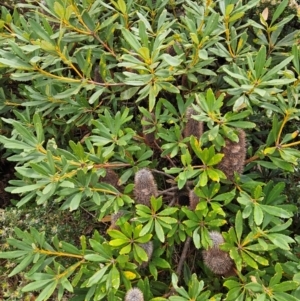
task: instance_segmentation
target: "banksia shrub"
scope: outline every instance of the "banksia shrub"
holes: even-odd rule
[[[198,121],[192,118],[192,115],[196,115],[198,113],[191,107],[189,107],[186,112],[187,122],[184,129],[183,130],[183,137],[188,137],[192,135],[196,137],[198,139],[200,138],[203,132],[203,122],[199,121]]]
[[[124,301],[144,301],[144,297],[142,291],[138,288],[131,288],[126,294]]]
[[[298,0],[205,1],[129,0],[108,1],[78,0],[0,0],[0,158],[0,300],[26,301],[31,290],[38,300],[90,300],[123,301],[130,287],[139,287],[128,293],[127,300],[227,300],[300,301],[299,236],[300,120],[299,94],[300,90],[300,38]],[[208,232],[227,224],[229,233]],[[16,205],[22,212],[9,219],[9,211],[14,211]],[[235,280],[222,279],[234,272]],[[241,181],[233,182],[242,172]],[[28,213],[34,207],[36,214]]]
[[[148,261],[142,263],[141,266],[143,268],[145,268],[148,264],[152,257],[154,247],[153,245],[153,241],[148,241],[150,242],[140,244],[139,246],[144,249],[148,257]]]
[[[225,140],[225,146],[221,149],[221,153],[225,154],[224,155],[221,162],[218,164],[217,168],[224,172],[225,176],[226,174],[227,179],[232,180],[234,179],[234,172],[241,174],[243,171],[245,161],[246,153],[245,133],[243,130],[239,130],[238,135],[239,140],[238,142],[234,142],[228,139]]]
[[[228,253],[220,249],[219,246],[220,244],[224,243],[224,239],[220,233],[215,231],[210,231],[209,235],[213,242],[213,246],[206,250],[202,252],[204,264],[214,273],[218,275],[225,275],[230,274],[233,268],[233,263]]]
[[[150,207],[150,200],[152,196],[156,197],[158,196],[158,192],[156,182],[151,171],[145,168],[140,170],[135,174],[134,183],[135,185],[134,190],[134,194],[136,203],[142,204]]]

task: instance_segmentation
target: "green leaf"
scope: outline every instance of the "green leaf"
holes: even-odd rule
[[[226,7],[225,11],[225,15],[228,16],[231,14],[234,8],[234,4],[228,4]]]
[[[65,277],[63,277],[61,281],[61,286],[62,284],[63,288],[72,293],[74,292],[73,286],[72,285],[69,280]]]
[[[120,97],[121,100],[127,100],[131,99],[135,94],[136,96],[137,91],[141,88],[139,87],[130,87],[132,88],[128,88],[121,92]]]
[[[159,211],[159,216],[169,216],[173,214],[178,211],[178,208],[170,207],[171,208],[167,208],[163,210],[160,212]]]
[[[199,177],[199,181],[198,184],[202,187],[206,186],[208,181],[208,178],[207,171],[203,171],[200,175]]]
[[[16,251],[2,252],[0,252],[0,258],[6,259],[10,259],[24,256],[24,255],[28,254],[28,251],[18,251],[20,250]]]
[[[43,26],[35,21],[33,21],[35,20],[31,18],[30,17],[29,22],[34,33],[38,35],[42,40],[46,41],[54,46],[55,46],[54,42],[53,41],[49,35],[44,29]]]
[[[219,182],[220,180],[220,178],[218,172],[211,168],[210,168],[206,170],[208,176],[212,181]]]
[[[179,66],[182,62],[182,59],[179,59],[178,56],[172,56],[168,54],[164,54],[161,56],[164,61],[171,66],[175,67]]]
[[[62,92],[55,95],[54,98],[57,99],[63,99],[71,97],[73,95],[75,95],[79,93],[82,88],[82,85],[75,85],[75,86],[65,90],[65,91]]]
[[[22,288],[22,291],[25,292],[33,291],[38,290],[45,286],[46,285],[50,282],[55,282],[55,278],[50,278],[52,279],[40,280],[36,281],[28,284]]]
[[[75,246],[70,243],[64,242],[66,241],[62,241],[60,242],[61,244],[61,248],[65,251],[69,253],[74,254],[81,255],[81,253],[79,249]]]
[[[94,93],[92,95],[89,99],[89,104],[94,104],[99,98],[105,90],[107,88],[103,87],[99,87],[101,88],[97,88],[99,89]]]
[[[113,266],[109,274],[109,279],[112,281],[108,281],[109,285],[109,287],[112,287],[117,290],[119,288],[120,284],[120,274],[117,268],[115,267],[117,266]]]
[[[34,259],[33,254],[28,254],[11,272],[9,275],[9,277],[13,276],[19,273],[25,269],[33,260]]]
[[[293,281],[286,281],[281,283],[273,285],[272,288],[274,291],[275,292],[282,292],[294,290],[297,288],[299,288],[299,284],[297,282]]]
[[[286,211],[286,210],[279,207],[266,205],[261,204],[260,206],[262,210],[271,215],[276,216],[282,218],[289,218],[293,216],[293,213],[291,212]]]
[[[245,252],[241,252],[241,256],[242,256],[244,262],[249,266],[255,269],[258,269],[258,266],[254,260]]]
[[[45,138],[44,137],[44,132],[42,122],[39,114],[35,113],[33,117],[33,120],[35,129],[37,136],[37,142],[41,144],[43,143]]]
[[[239,254],[239,253],[236,248],[232,248],[230,251],[230,256],[234,261],[239,272],[240,270],[241,272],[242,266],[242,259],[240,255]]]
[[[96,254],[88,254],[84,256],[84,260],[85,259],[89,261],[102,262],[106,262],[107,260],[108,259],[100,255]]]
[[[0,63],[1,63],[6,66],[12,68],[20,70],[33,70],[33,67],[29,64],[28,63],[21,60],[20,58],[16,57],[10,60],[4,58],[0,58]]]
[[[257,262],[262,265],[267,266],[269,265],[269,261],[267,259],[260,256],[249,251],[250,250],[245,250],[246,253],[250,256]]]
[[[289,242],[290,243],[294,243],[294,240],[288,236],[282,234],[276,233],[272,234],[268,234],[267,237],[273,244],[281,249],[286,250],[290,250]]]
[[[64,19],[65,11],[64,7],[58,2],[56,0],[54,3],[53,9],[54,7],[54,11],[57,15],[59,17],[62,19]]]
[[[256,224],[257,225],[261,225],[261,224],[263,220],[264,215],[260,205],[256,203],[254,206],[254,220]]]
[[[69,207],[70,207],[70,211],[72,211],[77,210],[79,206],[82,199],[83,193],[81,192],[79,192],[74,195],[74,196],[71,200]]]
[[[123,0],[118,0],[118,6],[119,10],[123,13],[121,14],[126,14],[127,10],[125,1]]]
[[[289,2],[289,0],[285,0],[281,1],[279,5],[277,7],[274,13],[273,14],[272,19],[270,25],[271,26],[272,26],[274,22],[278,19],[281,14],[282,14]]]
[[[289,219],[286,223],[277,225],[267,231],[269,232],[267,233],[278,232],[282,231],[288,228],[292,223],[292,219]],[[1,253],[0,255],[1,257]]]
[[[154,225],[155,229],[155,233],[160,241],[163,243],[164,243],[165,239],[165,237],[163,229],[159,222],[156,220],[155,219]]]
[[[86,285],[86,287],[90,287],[97,283],[101,282],[101,281],[109,267],[109,265],[107,265],[105,266],[100,269],[91,277],[89,279]]]
[[[57,284],[57,281],[53,281],[55,282],[51,283],[43,289],[43,290],[39,295],[37,299],[36,297],[36,301],[43,301],[49,299],[49,298],[53,293],[56,288]]]
[[[254,66],[256,74],[256,78],[259,79],[263,73],[264,67],[265,67],[266,57],[266,47],[263,45],[262,45],[257,55]]]
[[[149,260],[148,256],[146,252],[142,247],[137,244],[134,244],[133,246],[135,253],[136,255],[137,253],[138,258],[143,261],[146,262]]]
[[[244,80],[245,82],[249,82],[249,81],[246,77],[239,73],[232,72],[225,67],[223,67],[223,70],[229,75],[233,78],[240,79],[240,80]]]
[[[33,184],[22,187],[18,187],[12,190],[11,193],[20,193],[27,192],[35,190],[38,190],[44,186],[44,183],[39,183],[41,184]]]
[[[243,231],[243,221],[241,211],[239,210],[236,215],[235,222],[235,229],[238,242],[242,241],[241,240],[242,235]]]
[[[137,39],[131,32],[124,28],[121,29],[123,35],[125,39],[133,49],[137,52],[138,52],[141,47],[142,47],[140,43],[139,43]]]
[[[222,153],[214,155],[212,158],[211,157],[207,163],[208,167],[209,166],[215,165],[221,162],[224,156],[224,154],[220,154]]]
[[[180,90],[175,86],[170,83],[166,82],[158,82],[157,84],[160,88],[161,86],[161,89],[165,90],[171,93],[175,93],[175,94],[180,92]]]
[[[110,245],[114,247],[117,247],[121,246],[125,244],[128,244],[130,242],[128,238],[126,239],[114,239],[109,242],[109,246]],[[129,245],[130,247],[130,244]]]
[[[278,72],[280,70],[286,66],[293,60],[293,56],[291,55],[285,59],[280,63],[276,65],[270,70],[266,73],[265,74],[261,79],[262,82],[266,82],[273,78]],[[287,1],[289,0],[284,0]]]
[[[152,260],[152,263],[161,268],[166,269],[170,269],[171,267],[169,262],[164,259],[156,257]]]
[[[243,17],[245,13],[244,12],[241,12],[234,14],[229,18],[228,22],[233,22],[237,20],[242,18]]]

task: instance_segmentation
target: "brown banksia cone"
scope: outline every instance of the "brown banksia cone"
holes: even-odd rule
[[[190,189],[189,196],[189,207],[191,210],[195,210],[197,205],[199,202],[199,198],[192,189],[191,191]]]
[[[155,115],[152,113],[151,112],[152,119],[150,119],[145,116],[143,116],[142,120],[143,136],[144,134],[145,143],[151,147],[154,147],[155,145],[155,140],[156,142],[155,135],[155,131],[149,133],[148,131],[152,128],[153,128],[153,122],[155,119]],[[147,124],[148,123],[150,124]]]
[[[100,72],[99,65],[97,65],[94,70],[94,79],[93,79],[95,82],[102,83],[104,82],[100,74]]]
[[[124,301],[144,301],[144,297],[142,291],[138,288],[130,288],[132,289],[128,290],[125,296],[125,297]]]
[[[243,172],[246,155],[246,149],[245,132],[239,129],[238,134],[239,141],[235,142],[228,139],[225,140],[225,146],[220,150],[224,155],[221,162],[216,167],[221,170],[226,175],[227,179],[233,181],[235,172],[241,174]]]
[[[149,207],[150,207],[150,200],[152,196],[157,197],[158,195],[157,185],[155,180],[151,171],[146,168],[144,168],[140,170],[135,174],[134,183],[135,185],[134,190],[134,194],[136,203],[145,205]]]
[[[184,129],[183,128],[183,133],[182,133],[184,138],[192,135],[199,139],[203,133],[203,122],[199,121],[196,120],[192,118],[192,115],[196,115],[197,113],[192,107],[188,107],[186,113],[187,122]]]
[[[223,237],[219,232],[215,231],[210,231],[209,235],[213,242],[213,246],[206,250],[203,250],[202,253],[204,264],[214,273],[218,275],[223,275],[225,276],[230,275],[233,270],[233,262],[228,253],[224,251],[219,248],[219,245],[224,243],[224,241]]]
[[[152,257],[154,247],[153,245],[153,241],[150,241],[146,243],[139,244],[140,247],[144,249],[148,257],[148,261],[143,262],[141,265],[142,268],[148,267],[147,266]]]
[[[106,169],[106,175],[99,180],[102,182],[104,182],[113,186],[118,189],[120,186],[118,184],[119,178],[117,174],[114,170],[110,169]]]

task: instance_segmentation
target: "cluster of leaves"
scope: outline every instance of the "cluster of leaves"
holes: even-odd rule
[[[130,0],[106,1],[96,0],[44,0],[39,3],[29,1],[9,10],[9,6],[1,6],[0,31],[0,81],[1,147],[8,160],[15,163],[15,176],[6,190],[19,198],[15,205],[22,208],[34,203],[38,206],[54,203],[61,210],[77,211],[81,208],[96,215],[99,221],[107,220],[113,214],[123,211],[116,228],[87,235],[78,232],[78,244],[55,236],[51,239],[33,227],[27,230],[17,227],[6,242],[14,249],[0,253],[0,258],[9,260],[16,265],[8,272],[10,277],[25,272],[27,284],[22,288],[22,292],[33,292],[37,301],[53,298],[61,301],[66,291],[72,294],[71,300],[122,300],[131,287],[140,287],[146,301],[223,300],[277,300],[294,301],[300,299],[299,238],[297,234],[297,201],[288,197],[285,183],[291,185],[300,158],[298,130],[300,111],[298,105],[300,66],[299,31],[293,29],[283,36],[284,31],[295,15],[282,16],[289,0],[282,1],[273,12],[261,11],[257,20],[245,17],[260,1],[254,0],[245,3],[236,0],[204,1]],[[212,244],[209,234],[211,230],[222,232],[226,242],[220,247],[229,254],[235,265],[235,274],[229,278],[215,277],[203,263],[200,249],[208,249]],[[224,156],[222,150],[227,141],[239,142],[238,129],[243,129],[247,135],[247,157],[242,175],[236,174],[232,181],[217,167]],[[137,204],[134,199],[134,175],[142,168],[151,169],[157,182],[159,196],[151,198],[151,205]],[[203,123],[204,131],[200,137],[183,135],[189,119]],[[186,205],[178,195],[188,195],[191,189],[200,200],[194,209]],[[107,174],[113,170],[118,178],[117,184],[107,180]],[[141,246],[150,242],[154,244],[154,251],[151,255]],[[193,107],[194,114],[188,118],[186,111]],[[151,133],[154,137],[151,144],[146,137]],[[185,257],[188,247],[193,256]]]
[[[17,227],[23,230],[33,227],[40,231],[44,231],[46,235],[46,239],[50,240],[55,234],[60,239],[64,239],[73,244],[77,244],[79,239],[78,232],[87,235],[93,231],[93,228],[99,228],[99,224],[92,224],[91,219],[87,214],[83,214],[79,210],[75,212],[61,211],[54,207],[53,205],[44,207],[40,206],[38,209],[33,206],[24,208],[24,207],[17,209],[13,207],[0,210],[0,236],[1,234],[0,244],[2,252],[10,248],[5,240],[14,234],[14,228]],[[0,277],[0,297],[4,300],[20,300],[29,301],[32,294],[22,292],[22,287],[28,283],[28,279],[25,279],[23,271],[20,274],[10,278],[7,277],[11,270],[17,263],[4,259],[1,260]]]

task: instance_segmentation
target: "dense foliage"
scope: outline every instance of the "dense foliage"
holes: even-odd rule
[[[8,239],[1,242],[2,296],[9,300],[109,300],[132,300],[135,293],[137,301],[232,300],[261,300],[295,301],[300,299],[298,164],[300,156],[299,119],[300,56],[297,5],[286,0],[274,5],[269,2],[228,0],[211,1],[125,0],[45,0],[21,2],[16,6],[8,1],[1,8],[0,31],[0,83],[1,145],[2,159],[12,163],[15,171],[6,189],[17,209],[1,210],[2,235]],[[10,279],[17,276],[22,295],[12,297],[7,293]],[[31,213],[19,213],[33,209],[37,222],[25,223]],[[72,220],[59,221],[67,211],[71,212]],[[84,231],[90,215],[92,229]],[[71,229],[77,238],[66,234]],[[3,226],[10,219],[9,227]]]

